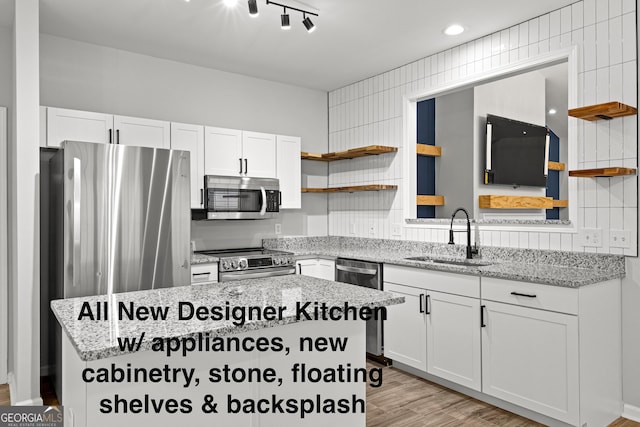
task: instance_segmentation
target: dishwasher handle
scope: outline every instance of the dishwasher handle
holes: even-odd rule
[[[379,272],[378,271],[377,269],[371,269],[355,267],[341,265],[337,264],[339,265],[336,265],[336,269],[342,271],[354,273],[369,275],[375,275]]]

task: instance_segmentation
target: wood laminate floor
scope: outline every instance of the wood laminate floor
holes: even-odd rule
[[[378,388],[367,387],[367,427],[421,427],[425,426],[448,427],[468,426],[487,427],[503,426],[520,427],[539,426],[542,425],[458,393],[391,367],[385,367],[383,371],[383,385]],[[41,380],[41,392],[45,405],[57,405],[58,402],[47,379]],[[4,384],[0,386],[0,406],[10,406],[9,386]],[[608,427],[640,427],[640,424],[620,417]],[[368,362],[369,366],[379,366]]]
[[[423,379],[391,367],[383,367],[383,385],[378,388],[367,387],[367,427],[456,427],[460,426],[489,427],[503,426],[508,427],[530,427],[543,425],[469,397]],[[640,427],[640,423],[620,418],[608,427]],[[368,361],[368,367],[381,366]]]

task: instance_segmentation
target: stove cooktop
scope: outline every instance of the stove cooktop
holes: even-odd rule
[[[198,251],[196,252],[205,255],[216,256],[221,258],[232,257],[247,257],[262,256],[285,255],[290,255],[293,253],[284,251],[259,248],[239,248],[235,249],[231,249],[209,250]]]

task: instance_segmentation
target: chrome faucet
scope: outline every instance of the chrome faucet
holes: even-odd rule
[[[471,233],[470,220],[469,215],[466,209],[461,207],[456,209],[452,215],[450,228],[449,235],[449,240],[448,244],[454,245],[454,232],[463,232],[461,231],[453,231],[453,222],[456,215],[461,210],[466,216],[467,224],[467,228],[466,232],[467,234],[466,259],[472,259],[473,255],[478,253],[477,247],[472,248],[471,243]]]

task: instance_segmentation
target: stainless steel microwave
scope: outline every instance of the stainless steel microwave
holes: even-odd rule
[[[281,194],[279,190],[279,180],[271,178],[259,178],[228,176],[205,175],[204,202],[207,219],[266,219],[275,217],[279,211],[281,200]]]

